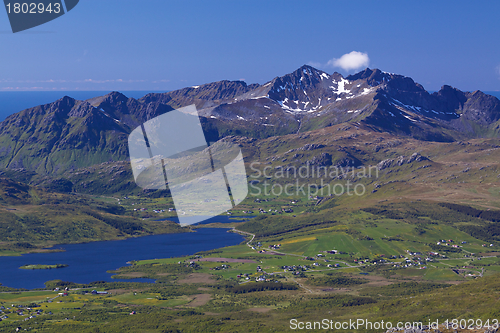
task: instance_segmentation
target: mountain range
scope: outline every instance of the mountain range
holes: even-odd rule
[[[58,175],[99,164],[126,160],[128,156],[127,139],[129,133],[143,122],[179,107],[196,104],[207,141],[214,142],[228,136],[242,136],[257,139],[308,132],[344,123],[373,132],[383,132],[424,141],[451,142],[476,138],[498,137],[500,125],[500,101],[495,97],[479,91],[467,92],[445,85],[438,92],[430,93],[411,78],[368,68],[358,73],[345,77],[338,73],[329,74],[305,64],[292,73],[276,78],[264,84],[247,84],[242,81],[220,81],[164,93],[151,93],[137,100],[116,92],[82,101],[66,96],[52,103],[31,108],[9,116],[0,125],[0,168],[44,175]]]

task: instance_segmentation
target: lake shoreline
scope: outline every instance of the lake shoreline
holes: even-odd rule
[[[45,253],[50,253],[65,252],[65,249],[61,248],[55,249],[53,247],[78,244],[90,244],[98,242],[117,241],[121,241],[129,239],[140,238],[152,236],[164,235],[181,234],[197,232],[189,227],[183,227],[187,229],[186,231],[178,232],[162,233],[142,235],[128,235],[123,237],[119,237],[107,239],[101,239],[89,241],[79,241],[64,243],[58,243],[41,248],[30,249],[25,251],[17,251],[9,248],[0,250],[0,258],[5,257],[16,257],[28,254]],[[5,255],[5,252],[10,253]]]
[[[87,241],[78,241],[66,243],[57,243],[46,246],[42,248],[28,249],[25,251],[18,251],[8,248],[0,250],[0,258],[5,257],[16,257],[28,254],[43,253],[50,253],[63,252],[66,250],[62,248],[55,248],[53,247],[75,244],[89,244],[97,242],[116,241],[120,241],[130,239],[161,235],[176,234],[182,234],[196,232],[196,230],[206,228],[231,228],[240,223],[245,222],[256,216],[217,216],[210,219],[211,220],[224,218],[225,221],[211,222],[203,222],[188,226],[184,226],[182,231],[166,233],[162,233],[142,235],[127,235],[123,237],[118,237],[107,239]],[[154,221],[163,221],[168,220],[173,221],[177,221],[176,217],[168,217],[160,219],[156,218],[150,218]]]
[[[122,240],[92,242],[73,244],[60,244],[64,251],[25,254],[21,256],[6,256],[0,257],[0,265],[3,269],[0,273],[0,283],[6,287],[22,289],[39,289],[44,287],[45,282],[53,280],[60,280],[86,284],[97,281],[118,282],[148,282],[141,279],[129,279],[120,281],[107,272],[125,266],[130,262],[155,258],[172,258],[192,255],[198,252],[214,250],[225,247],[240,244],[246,240],[242,235],[232,232],[232,228],[225,228],[197,228],[194,232],[174,233],[129,238]],[[70,265],[62,269],[18,269],[24,265],[53,265],[63,263]]]

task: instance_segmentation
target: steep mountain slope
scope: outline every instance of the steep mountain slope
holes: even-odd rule
[[[103,112],[93,107],[89,103],[75,100],[67,96],[53,103],[25,110],[17,114],[10,116],[0,124],[0,165],[4,168],[26,168],[41,173],[55,173],[85,165],[112,160],[124,159],[128,154],[124,146],[118,143],[124,140],[129,129]]]
[[[440,91],[430,94],[421,86],[410,78],[382,72],[378,70],[367,70],[346,78],[350,81],[366,83],[377,88],[377,94],[373,100],[379,103],[374,115],[366,119],[366,123],[375,125],[383,129],[397,133],[401,132],[424,140],[450,141],[454,138],[498,136],[498,121],[500,117],[500,102],[497,98],[478,91],[471,93],[458,90],[449,86],[443,86]]]
[[[105,96],[94,98],[87,101],[79,101],[66,96],[56,102],[31,108],[10,116],[0,124],[0,167],[12,169],[22,168],[44,174],[60,173],[70,170],[105,162],[123,160],[128,157],[127,138],[130,131],[145,121],[173,109],[163,103],[142,103],[132,98],[128,98],[122,94],[114,92]]]

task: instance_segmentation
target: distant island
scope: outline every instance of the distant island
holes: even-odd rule
[[[31,270],[40,269],[57,269],[67,267],[69,266],[66,264],[45,265],[38,264],[35,264],[33,265],[24,265],[19,268],[22,269],[33,269]]]

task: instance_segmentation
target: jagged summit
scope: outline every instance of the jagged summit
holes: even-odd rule
[[[387,77],[388,79],[391,75],[390,73],[382,72],[382,71],[378,69],[374,69],[366,68],[366,69],[355,74],[347,76],[347,79],[351,81],[362,80],[367,80],[370,84],[383,82]]]
[[[236,101],[251,99],[267,98],[278,103],[284,110],[291,112],[309,112],[317,110],[331,101],[337,99],[339,95],[345,92],[344,86],[347,81],[338,73],[329,74],[323,71],[308,65],[303,66],[291,73],[276,78],[237,98]]]
[[[344,92],[344,87],[345,81],[341,74],[336,73],[332,75],[307,65],[305,65],[292,73],[274,79],[265,85],[267,92],[267,97],[279,103],[285,109],[291,111],[314,111],[325,105],[332,99],[336,99],[338,95]]]

